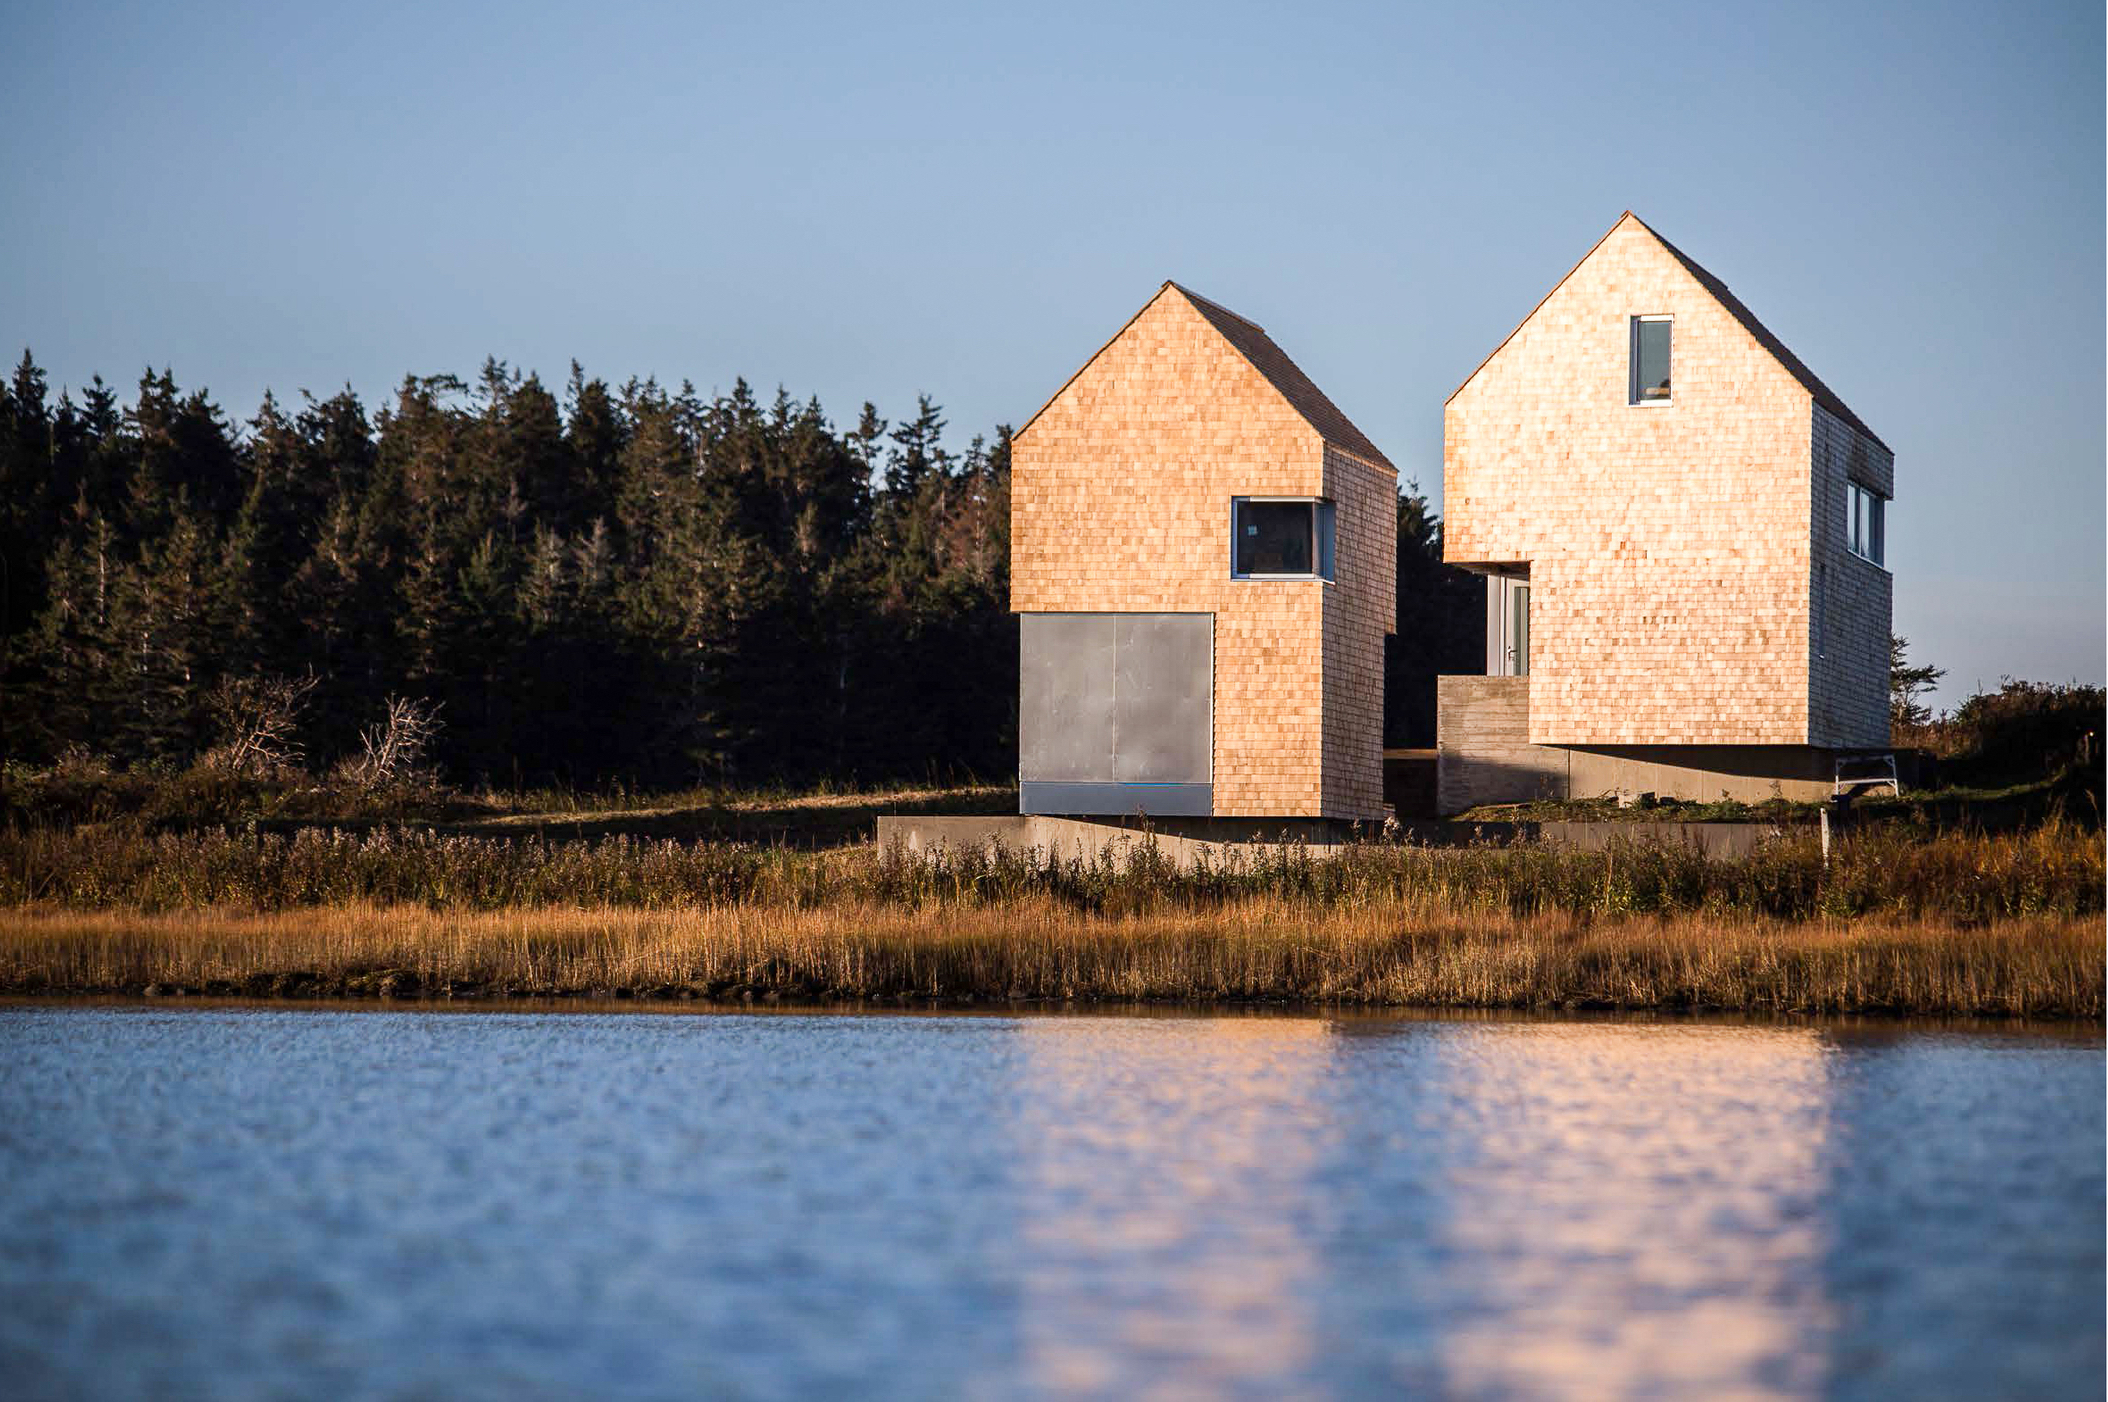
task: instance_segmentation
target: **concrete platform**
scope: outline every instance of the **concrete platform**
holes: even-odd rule
[[[1120,861],[1153,838],[1158,853],[1182,868],[1204,859],[1214,864],[1240,854],[1248,857],[1300,843],[1315,855],[1331,855],[1354,839],[1356,825],[1328,820],[1158,817],[1145,824],[1133,818],[1080,818],[1039,815],[879,816],[876,837],[881,847],[897,844],[912,852],[1001,846],[1014,851],[1037,849],[1061,858],[1094,860],[1108,850]]]
[[[1062,859],[1093,860],[1109,850],[1121,862],[1153,836],[1159,854],[1181,868],[1264,854],[1298,844],[1315,856],[1334,855],[1356,841],[1375,837],[1373,827],[1342,822],[1293,819],[1161,818],[1150,821],[1021,815],[923,816],[878,817],[877,840],[881,847],[897,844],[913,853],[1003,847],[1013,851],[1039,849]],[[1600,851],[1615,843],[1688,847],[1716,860],[1747,857],[1764,842],[1815,835],[1808,824],[1551,821],[1442,823],[1409,820],[1397,832],[1405,842],[1434,846],[1539,842]]]
[[[1549,821],[1536,825],[1535,837],[1546,844],[1571,846],[1585,850],[1605,850],[1617,842],[1694,848],[1707,858],[1730,859],[1750,856],[1762,843],[1794,837],[1812,837],[1817,830],[1810,824],[1789,825],[1757,822],[1724,822],[1718,823]]]

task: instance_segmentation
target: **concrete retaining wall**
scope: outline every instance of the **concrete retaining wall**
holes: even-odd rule
[[[1158,853],[1182,868],[1203,859],[1216,864],[1240,854],[1250,857],[1299,843],[1315,854],[1330,855],[1354,838],[1355,825],[1325,820],[1293,819],[1154,819],[1146,827],[1137,821],[1028,815],[879,817],[876,837],[881,847],[897,844],[911,852],[1002,847],[1015,851],[1041,850],[1060,858],[1094,860],[1109,850],[1120,862],[1153,840]]]
[[[1570,796],[1580,800],[1620,793],[1648,793],[1695,802],[1712,802],[1723,798],[1757,804],[1776,797],[1798,802],[1828,800],[1836,773],[1833,753],[1813,746],[1658,746],[1567,749]]]
[[[1538,825],[1537,838],[1546,844],[1569,846],[1587,850],[1603,850],[1618,842],[1695,848],[1708,857],[1721,859],[1747,857],[1764,842],[1814,834],[1810,826],[1757,823],[1579,822],[1546,822]]]
[[[1450,815],[1483,804],[1526,802],[1539,799],[1565,799],[1569,793],[1568,761],[1564,751],[1529,744],[1530,677],[1524,676],[1442,676],[1437,678],[1437,811]]]
[[[1121,863],[1153,837],[1158,853],[1180,868],[1266,854],[1297,843],[1316,856],[1337,855],[1356,839],[1354,825],[1313,820],[1206,819],[1157,821],[1144,828],[1140,823],[1032,815],[879,817],[877,834],[880,847],[897,844],[913,854],[1001,847],[1014,851],[1041,850],[1060,858],[1094,860],[1108,851]],[[1405,823],[1402,830],[1406,841],[1435,846],[1534,841],[1600,851],[1616,843],[1693,847],[1713,858],[1743,858],[1767,841],[1813,835],[1810,826],[1760,823],[1574,822]]]

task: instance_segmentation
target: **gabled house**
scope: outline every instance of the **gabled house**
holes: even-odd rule
[[[1886,749],[1892,581],[1885,563],[1884,513],[1893,492],[1893,454],[1871,429],[1711,274],[1628,211],[1447,400],[1444,421],[1445,559],[1487,576],[1487,676],[1439,679],[1439,805],[1447,813],[1485,802],[1643,791],[1694,799],[1828,796],[1839,756]]]
[[[1012,451],[1012,609],[1021,616],[1020,811],[1033,814],[1373,820],[1382,816],[1383,637],[1395,627],[1396,469],[1257,325],[1170,281],[1015,434]]]

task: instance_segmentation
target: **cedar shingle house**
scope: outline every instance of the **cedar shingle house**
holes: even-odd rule
[[[1039,814],[1371,819],[1382,817],[1383,637],[1395,627],[1395,468],[1254,323],[1169,282],[1015,434],[1012,465],[1012,610],[1021,615],[1020,811]]]
[[[1487,576],[1488,676],[1439,679],[1440,806],[1447,812],[1490,801],[1642,791],[1699,799],[1826,796],[1840,755],[1887,748],[1891,576],[1885,567],[1884,510],[1893,493],[1893,456],[1885,444],[1714,276],[1627,212],[1447,401],[1444,431],[1445,559]]]

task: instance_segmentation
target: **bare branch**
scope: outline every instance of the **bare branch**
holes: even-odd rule
[[[208,762],[231,773],[264,776],[279,770],[301,768],[306,754],[297,737],[298,725],[318,679],[311,673],[301,677],[273,676],[223,678],[206,699],[220,734],[220,744],[207,755]]]
[[[438,706],[424,699],[390,696],[382,719],[361,732],[362,755],[346,767],[351,779],[369,789],[384,787],[410,779],[421,770],[428,748],[443,728]]]

